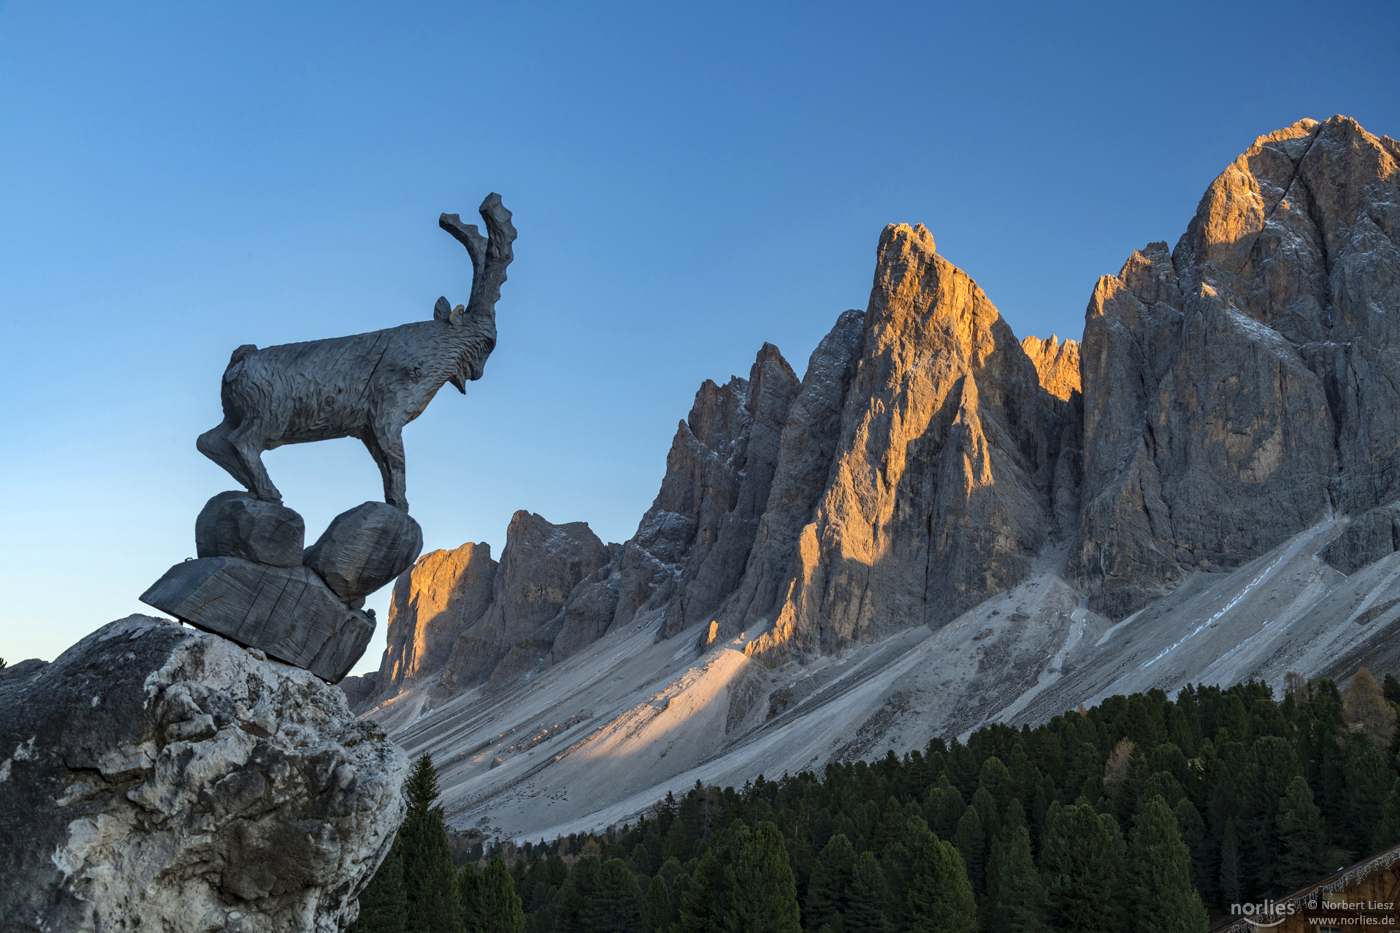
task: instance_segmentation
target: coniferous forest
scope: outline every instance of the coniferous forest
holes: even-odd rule
[[[482,853],[480,846],[455,866],[438,798],[436,772],[425,754],[407,783],[408,814],[388,859],[362,895],[357,933],[949,933],[1062,930],[1086,933],[1201,933],[1232,904],[1277,897],[1372,852],[1400,843],[1400,774],[1397,769],[1400,681],[1388,674],[1382,687],[1363,667],[1342,692],[1333,681],[1306,682],[1290,673],[1280,702],[1261,681],[1230,687],[1185,687],[1173,701],[1160,691],[1111,698],[1092,709],[1068,712],[1037,728],[994,725],[975,731],[965,744],[936,739],[921,750],[769,780],[760,775],[739,789],[700,786],[658,802],[635,825]]]

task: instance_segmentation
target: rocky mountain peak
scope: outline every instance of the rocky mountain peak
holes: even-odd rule
[[[1040,383],[1051,395],[1066,401],[1081,388],[1079,350],[1079,342],[1070,339],[1060,342],[1057,336],[1053,334],[1047,341],[1031,335],[1025,338],[1020,343],[1036,369]]]
[[[1101,279],[1090,301],[1083,343],[1084,451],[1083,512],[1069,567],[1071,578],[1090,594],[1090,605],[1117,618],[1170,589],[1194,570],[1230,569],[1252,558],[1335,510],[1363,512],[1400,496],[1400,450],[1394,442],[1400,403],[1392,348],[1400,341],[1394,309],[1400,306],[1400,180],[1393,146],[1340,115],[1321,123],[1306,120],[1259,138],[1210,185],[1185,233],[1170,255],[1159,242],[1131,255],[1119,275]]]
[[[832,651],[919,624],[939,625],[1024,575],[1027,562],[1054,527],[1051,504],[1061,416],[1040,384],[1036,368],[988,298],[968,275],[938,255],[926,228],[890,224],[881,237],[860,352],[844,402],[826,485],[799,537],[785,594],[773,615],[772,628],[747,646],[748,654],[772,664],[790,657]]]

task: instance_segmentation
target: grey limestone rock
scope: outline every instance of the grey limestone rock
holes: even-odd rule
[[[337,685],[345,695],[352,711],[358,712],[366,706],[380,691],[380,684],[379,673],[375,671],[364,675],[349,675],[342,679]]]
[[[140,597],[143,602],[207,631],[216,633],[249,648],[260,649],[276,659],[301,667],[334,684],[345,676],[364,652],[376,624],[365,612],[347,608],[313,571],[305,567],[276,567],[231,557],[193,559],[174,566]]]
[[[376,691],[392,695],[404,686],[426,678],[437,678],[442,672],[456,638],[468,627],[480,619],[490,604],[498,562],[492,559],[490,545],[467,543],[454,550],[436,550],[424,555],[396,581],[389,609],[385,656],[381,665],[381,680]]]
[[[747,379],[733,377],[723,387],[707,379],[700,388],[688,417],[678,425],[658,495],[618,557],[618,601],[613,627],[630,623],[634,618],[663,616],[661,635],[670,636],[712,620],[743,575],[776,470],[782,429],[800,383],[776,347],[766,343],[758,352]]]
[[[341,691],[294,667],[257,659],[231,642],[150,617],[132,616],[97,630],[52,662],[0,676],[0,839],[0,926],[7,931],[61,931],[75,933],[138,929],[180,933],[335,933],[355,919],[358,895],[387,853],[405,811],[401,790],[409,761],[376,724],[354,720]]]
[[[337,596],[347,603],[362,599],[390,582],[412,566],[421,552],[423,540],[421,526],[405,512],[386,503],[366,502],[337,516],[315,544],[306,550],[303,560],[306,566],[317,573]]]
[[[418,417],[443,385],[450,382],[465,394],[465,381],[479,379],[496,342],[495,309],[517,234],[498,194],[491,193],[479,208],[490,237],[482,237],[474,225],[462,225],[458,216],[443,214],[438,223],[468,249],[474,269],[469,302],[453,309],[445,297],[438,300],[433,319],[359,335],[270,347],[242,346],[234,351],[222,379],[223,422],[199,437],[197,447],[261,500],[280,503],[281,497],[260,459],[263,452],[283,445],[347,437],[360,438],[381,470],[387,502],[407,512],[403,427]]]
[[[196,545],[198,557],[236,557],[273,566],[294,567],[301,563],[305,534],[304,521],[298,513],[279,504],[260,500],[245,492],[233,491],[219,494],[209,500],[196,520]]]
[[[835,652],[853,643],[876,640],[917,625],[939,626],[1026,576],[1032,559],[1053,534],[1052,489],[1065,408],[1040,385],[1038,371],[997,310],[967,274],[938,255],[932,236],[921,226],[890,225],[881,237],[859,359],[844,401],[830,472],[811,519],[802,526],[780,601],[763,620],[773,626],[744,650],[770,665],[797,656]]]
[[[736,477],[731,498],[720,498],[707,489],[697,523],[697,536],[680,579],[680,591],[673,608],[667,610],[662,632],[666,637],[711,621],[725,599],[738,587],[748,561],[758,527],[768,501],[779,458],[781,435],[801,383],[775,345],[763,344],[751,369],[745,392],[739,398],[742,406],[735,421],[740,425],[729,458],[720,467]]]
[[[1073,395],[1081,390],[1080,361],[1080,347],[1077,341],[1070,339],[1061,342],[1053,333],[1048,340],[1030,336],[1023,339],[1021,345],[1035,366],[1042,386],[1052,395],[1067,402]]]
[[[500,664],[522,675],[547,660],[553,641],[563,624],[562,613],[575,586],[608,564],[613,554],[583,521],[556,525],[535,514],[520,510],[512,517],[498,570],[493,581],[491,604],[482,617],[468,626],[455,639],[441,675],[442,684],[454,692],[487,682]]]
[[[1378,560],[1400,549],[1400,503],[1392,503],[1354,516],[1349,520],[1345,529],[1328,547],[1323,558],[1332,566],[1349,575]]]
[[[1400,178],[1393,141],[1375,137],[1340,115],[1321,123],[1307,120],[1260,138],[1213,182],[1174,251],[1157,242],[1132,255],[1118,275],[1101,278],[1090,302],[1081,352],[1084,401],[1084,477],[1080,523],[1068,566],[1071,578],[1089,593],[1091,608],[1122,618],[1195,571],[1236,568],[1335,510],[1362,514],[1400,494],[1400,237]]]
[[[826,487],[839,438],[842,408],[864,343],[864,311],[850,310],[841,315],[834,327],[813,352],[781,433],[776,470],[741,582],[726,608],[724,624],[717,631],[717,637],[727,638],[765,625],[792,573],[799,539]]]

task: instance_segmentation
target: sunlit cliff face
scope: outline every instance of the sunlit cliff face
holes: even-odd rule
[[[1067,339],[1062,342],[1054,334],[1047,340],[1030,335],[1022,340],[1022,346],[1036,368],[1042,386],[1053,395],[1063,400],[1069,400],[1073,393],[1081,390],[1080,369],[1080,347],[1078,341]]]

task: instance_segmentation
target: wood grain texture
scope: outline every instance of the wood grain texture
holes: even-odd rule
[[[261,453],[284,445],[347,437],[360,438],[381,470],[387,502],[407,512],[403,427],[418,417],[444,384],[450,382],[465,394],[465,382],[479,379],[496,342],[495,310],[516,236],[510,213],[493,192],[480,207],[490,238],[482,238],[474,225],[462,225],[456,215],[442,215],[439,224],[467,247],[475,269],[469,304],[451,309],[445,297],[438,300],[433,319],[357,335],[268,347],[242,346],[234,351],[222,379],[223,422],[198,438],[197,447],[262,501],[282,501],[261,460]]]
[[[306,670],[333,684],[344,677],[362,655],[376,625],[371,615],[346,607],[313,570],[306,567],[275,567],[231,557],[210,557],[177,563],[141,596],[141,601],[188,623]]]

